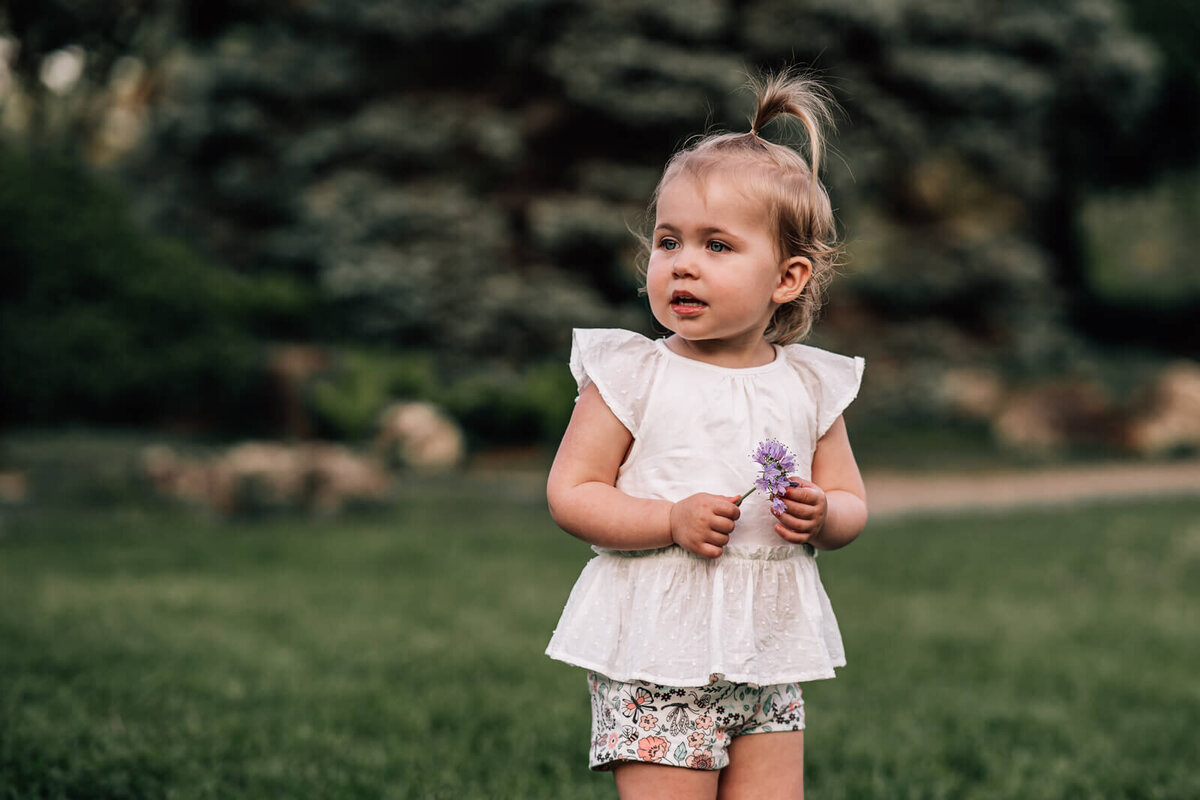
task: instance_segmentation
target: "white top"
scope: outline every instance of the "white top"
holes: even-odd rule
[[[642,680],[670,686],[702,686],[716,673],[731,681],[763,685],[832,677],[845,658],[837,622],[819,577],[812,547],[788,543],[774,532],[768,497],[756,491],[741,504],[741,516],[721,557],[709,561],[674,545],[663,549],[620,552],[597,547],[573,589],[546,652],[549,656],[623,681]],[[677,355],[662,341],[619,329],[575,330],[570,365],[580,389],[593,382],[610,409],[633,436],[633,442],[615,486],[631,496],[677,501],[700,491],[731,496],[744,494],[761,472],[751,455],[760,441],[774,437],[797,457],[796,473],[811,479],[811,461],[817,442],[857,394],[865,362],[805,345],[777,346],[774,362],[754,368],[725,368]]]

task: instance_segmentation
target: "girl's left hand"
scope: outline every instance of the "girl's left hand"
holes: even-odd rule
[[[807,543],[819,536],[824,527],[828,510],[828,502],[825,492],[815,484],[798,476],[790,476],[790,480],[794,485],[787,489],[783,497],[786,510],[776,515],[779,522],[775,527],[775,531],[784,539],[793,543]]]

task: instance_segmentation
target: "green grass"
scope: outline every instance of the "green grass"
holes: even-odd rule
[[[12,509],[0,515],[0,798],[613,798],[612,778],[587,771],[588,705],[582,672],[540,655],[588,549],[552,526],[536,483],[491,481],[451,491],[427,482],[409,485],[397,510],[355,513],[332,521],[282,517],[256,523],[225,523],[180,510],[128,504],[112,509]],[[819,561],[845,636],[850,664],[837,679],[808,685],[807,789],[813,798],[1183,798],[1200,796],[1194,749],[1200,730],[1200,501],[1160,502],[1062,511],[876,521],[858,543]]]

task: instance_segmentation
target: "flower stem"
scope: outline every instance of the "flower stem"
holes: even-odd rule
[[[752,488],[747,491],[736,500],[734,502],[735,505],[740,506],[743,500],[744,500],[751,494],[756,490],[753,486]]]

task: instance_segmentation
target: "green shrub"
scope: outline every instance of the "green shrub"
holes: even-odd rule
[[[465,429],[472,444],[516,444],[536,441],[551,442],[561,436],[570,414],[576,389],[574,382],[565,366],[557,362],[543,362],[529,366],[521,372],[484,372],[466,378],[451,386],[445,398],[446,407]]]
[[[551,442],[561,436],[571,412],[575,386],[567,368],[557,361],[536,363],[519,371],[499,368],[484,369],[450,381],[439,377],[433,356],[426,353],[409,353],[363,348],[346,348],[340,353],[336,369],[312,382],[307,395],[310,410],[324,434],[358,441],[371,435],[382,411],[393,401],[405,399],[428,401],[443,408],[462,426],[473,446]]]
[[[335,370],[314,380],[309,389],[307,397],[309,408],[319,427],[325,434],[344,439],[361,440],[371,435],[381,413],[392,400],[409,398],[414,399],[434,400],[440,390],[432,357],[422,353],[399,353],[369,348],[347,348],[340,352]]]
[[[294,281],[275,277],[250,278],[207,263],[179,242],[145,233],[132,219],[122,195],[74,164],[0,146],[0,275],[6,288],[0,303],[0,360],[5,378],[0,388],[0,424],[41,424],[71,421],[146,422],[177,416],[196,416],[241,427],[253,424],[245,418],[246,397],[254,388],[261,355],[253,326],[280,328],[286,320],[306,317],[313,303],[312,294]]]
[[[1082,208],[1081,221],[1087,257],[1087,278],[1092,290],[1101,297],[1115,303],[1167,308],[1200,301],[1200,276],[1195,265],[1195,253],[1200,241],[1200,169],[1174,172],[1145,188],[1097,193],[1086,198]]]

